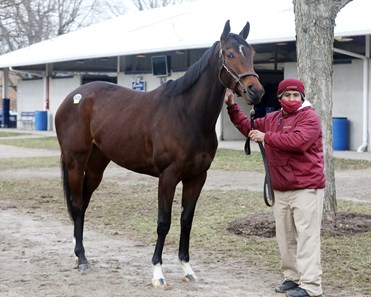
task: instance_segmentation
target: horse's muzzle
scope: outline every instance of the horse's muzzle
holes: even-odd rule
[[[243,92],[242,91],[240,96],[244,98],[249,105],[254,105],[260,103],[261,100],[265,92],[264,88],[260,85],[260,86],[249,85],[246,89],[247,90]]]

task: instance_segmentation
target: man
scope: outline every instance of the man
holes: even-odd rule
[[[321,125],[319,117],[305,97],[305,88],[303,82],[297,79],[289,78],[280,82],[278,86],[277,98],[282,108],[261,118],[255,119],[254,125],[255,129],[251,130],[250,121],[234,101],[232,92],[227,90],[225,100],[230,118],[240,132],[256,142],[264,142],[273,187],[275,194],[275,203],[273,210],[276,227],[276,235],[281,258],[281,270],[285,279],[274,291],[287,294],[285,296],[294,297],[322,296],[322,289],[321,278],[322,274],[320,250],[320,238],[325,182]]]

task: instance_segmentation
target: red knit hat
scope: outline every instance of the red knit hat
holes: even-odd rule
[[[302,97],[305,97],[305,90],[304,83],[300,80],[292,78],[288,78],[280,82],[278,86],[277,96],[280,98],[283,94],[285,91],[292,90],[299,91],[302,95]]]

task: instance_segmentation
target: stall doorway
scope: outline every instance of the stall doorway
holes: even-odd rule
[[[281,108],[278,101],[276,98],[276,91],[279,83],[284,77],[283,71],[263,70],[259,71],[257,70],[260,80],[263,85],[265,89],[265,94],[259,104],[255,105],[256,118],[265,116],[268,113]],[[221,139],[226,141],[241,140],[246,139],[236,128],[231,122],[228,114],[225,105],[222,110],[221,117]],[[242,98],[237,98],[236,100],[239,105],[246,115],[249,115],[251,108]]]
[[[90,82],[97,81],[102,81],[109,82],[117,84],[117,77],[113,77],[106,75],[86,75],[82,77],[81,84],[83,85]]]

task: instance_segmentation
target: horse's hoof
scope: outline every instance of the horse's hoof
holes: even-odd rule
[[[183,281],[186,282],[194,283],[198,282],[198,279],[196,275],[194,274],[187,274],[189,275],[185,275],[183,278]]]
[[[84,264],[79,264],[78,269],[78,271],[82,273],[88,271],[90,268],[90,264],[88,263],[82,263]]]
[[[153,279],[152,281],[152,285],[155,287],[165,288],[167,287],[167,283],[166,283],[165,279],[161,278],[162,279]]]

